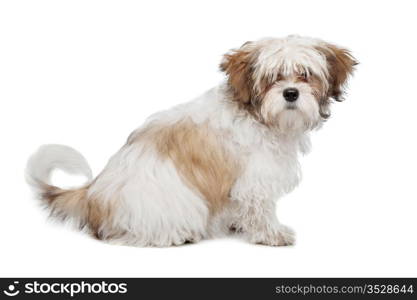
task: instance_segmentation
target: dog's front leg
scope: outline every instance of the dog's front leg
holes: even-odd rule
[[[251,243],[262,244],[272,246],[282,246],[293,245],[295,241],[295,238],[293,230],[279,222],[276,215],[275,208],[275,202],[271,200],[272,201],[264,201],[255,203],[258,207],[251,207],[247,212],[246,218],[243,219],[245,229],[244,232],[248,239]]]
[[[296,158],[286,156],[284,159],[280,159],[279,155],[269,152],[264,149],[260,148],[247,159],[247,163],[242,174],[235,183],[230,193],[231,203],[231,227],[244,234],[250,242],[260,244],[276,246],[294,245],[295,239],[293,231],[278,221],[276,214],[276,200],[282,196],[284,192],[292,190],[296,185],[299,179],[299,175]]]
[[[295,241],[295,238],[293,230],[279,222],[276,215],[275,208],[275,201],[271,200],[262,200],[260,199],[249,201],[241,199],[234,201],[234,213],[232,227],[237,231],[242,233],[248,241],[252,243],[273,246],[282,246],[293,245]]]

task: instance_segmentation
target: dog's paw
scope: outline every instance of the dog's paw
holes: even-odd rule
[[[260,232],[252,235],[249,241],[256,244],[260,244],[270,246],[289,246],[295,244],[295,235],[294,231],[290,228],[284,225],[279,225],[276,229],[264,232]]]

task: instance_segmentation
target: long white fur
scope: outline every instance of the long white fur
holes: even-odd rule
[[[76,150],[70,147],[63,145],[50,144],[41,146],[28,160],[26,172],[26,178],[28,183],[35,188],[39,187],[39,183],[51,184],[51,174],[54,169],[59,169],[70,174],[77,175],[84,175],[88,181],[92,181],[92,172],[85,158]]]
[[[225,83],[214,88],[192,101],[151,116],[145,125],[150,122],[165,124],[171,124],[188,117],[198,124],[208,122],[211,128],[227,130],[230,136],[224,140],[225,146],[244,162],[243,171],[230,192],[231,204],[214,217],[210,215],[206,201],[187,186],[181,179],[173,163],[168,160],[162,160],[152,145],[141,143],[131,145],[127,144],[111,158],[108,164],[89,188],[88,193],[101,201],[119,200],[112,226],[125,230],[129,233],[117,241],[126,244],[149,246],[165,246],[181,244],[188,240],[196,241],[206,237],[225,234],[231,225],[243,231],[250,242],[272,245],[290,244],[294,242],[293,232],[278,221],[275,214],[275,206],[276,200],[296,187],[302,177],[298,160],[299,154],[308,152],[310,145],[308,131],[321,122],[316,101],[312,97],[310,88],[303,83],[285,82],[268,92],[265,98],[266,104],[265,111],[285,123],[272,129],[262,125],[232,101]],[[282,67],[289,73],[297,71],[297,66],[304,66],[323,76],[323,80],[327,76],[324,58],[312,50],[311,45],[320,41],[295,37],[286,42],[281,40],[262,40],[257,72],[268,73],[270,68]],[[52,168],[60,168],[70,172],[79,171],[91,178],[91,172],[82,155],[67,147],[54,145],[44,147],[29,160],[28,169],[29,178],[36,178],[30,182],[36,185],[36,181],[47,182]],[[285,101],[282,97],[282,89],[297,84],[300,91],[300,99],[297,104],[298,110],[285,110]],[[296,56],[287,48],[302,49],[300,56]],[[279,59],[273,59],[271,55],[278,53]]]

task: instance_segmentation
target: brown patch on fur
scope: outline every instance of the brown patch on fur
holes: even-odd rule
[[[94,198],[89,198],[87,205],[87,224],[91,231],[97,239],[109,238],[107,232],[105,237],[102,232],[102,228],[104,223],[111,222],[113,213],[111,205],[103,205],[98,199]]]
[[[84,214],[86,207],[86,193],[87,187],[83,187],[78,189],[72,190],[65,190],[54,186],[48,185],[43,185],[43,192],[41,197],[47,204],[50,207],[52,215],[65,219],[68,217],[80,217]]]
[[[221,71],[225,72],[228,77],[228,84],[231,91],[232,97],[241,107],[247,109],[252,115],[254,112],[254,108],[252,104],[260,98],[260,95],[255,94],[254,83],[252,76],[252,66],[254,59],[254,54],[252,50],[248,50],[245,46],[252,42],[246,42],[240,49],[231,51],[231,53],[225,54],[220,66]]]
[[[256,120],[262,123],[264,122],[260,114],[260,110],[264,96],[276,81],[271,81],[271,78],[265,77],[261,78],[255,89],[252,71],[253,73],[253,63],[256,58],[255,53],[252,49],[248,50],[245,46],[251,44],[251,42],[246,42],[240,49],[231,51],[231,53],[225,54],[222,62],[220,66],[221,71],[225,72],[228,77],[228,84],[231,94],[231,98],[238,104],[240,108],[245,110]]]
[[[102,233],[103,225],[106,223],[111,223],[113,212],[113,206],[101,202],[97,199],[93,197],[88,197],[88,186],[72,190],[66,190],[50,185],[43,185],[44,192],[41,194],[41,198],[45,201],[47,205],[51,210],[51,215],[58,217],[63,220],[69,218],[73,218],[77,220],[80,228],[87,226],[89,229],[92,235],[99,239],[105,238]]]
[[[359,64],[347,49],[341,48],[331,44],[326,44],[326,46],[316,48],[326,56],[328,66],[329,76],[329,86],[328,97],[332,97],[337,101],[342,101],[341,97],[343,93],[343,87],[346,82],[348,78],[354,71],[354,66]]]
[[[149,140],[155,145],[158,152],[163,158],[171,160],[185,183],[192,189],[198,192],[207,202],[211,213],[214,213],[226,205],[229,200],[229,193],[239,173],[239,167],[236,161],[224,147],[216,134],[207,124],[195,124],[191,119],[185,119],[171,125],[151,125],[147,128],[131,136],[128,141],[129,145],[138,141]]]

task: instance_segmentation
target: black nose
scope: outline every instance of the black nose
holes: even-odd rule
[[[293,88],[288,88],[283,91],[283,95],[286,101],[291,102],[292,102],[296,101],[299,95],[299,91],[297,89]]]

